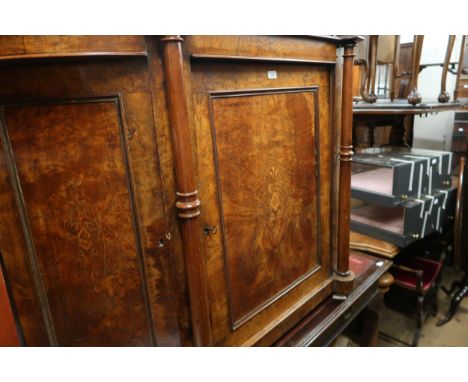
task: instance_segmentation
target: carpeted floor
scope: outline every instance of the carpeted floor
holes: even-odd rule
[[[436,322],[445,315],[449,307],[450,299],[440,290],[438,295],[439,307],[439,312],[436,318],[429,316],[423,326],[421,338],[419,344],[420,347],[437,346],[468,346],[468,296],[463,300],[457,313],[450,322],[441,327],[436,327]],[[406,342],[411,343],[415,328],[415,320],[392,310],[386,309],[383,314],[382,321],[380,327],[381,331]],[[461,279],[462,274],[456,274],[452,268],[446,267],[443,274],[442,285],[449,286],[453,280],[457,280]],[[397,343],[388,341],[381,338],[379,340],[379,346],[405,346]]]

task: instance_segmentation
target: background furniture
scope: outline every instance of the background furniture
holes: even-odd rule
[[[293,329],[276,342],[274,346],[328,346],[344,331],[351,325],[359,324],[361,333],[359,340],[361,346],[376,346],[380,308],[382,299],[392,281],[387,272],[391,265],[391,261],[379,259],[361,252],[352,250],[350,257],[350,266],[356,276],[356,287],[346,300],[340,301],[329,298],[324,301],[312,312],[308,315]]]
[[[468,173],[465,158],[460,158],[460,167],[458,179],[458,191],[456,205],[453,245],[454,262],[455,270],[464,270],[464,276],[461,281],[456,281],[451,285],[450,289],[443,288],[444,292],[449,296],[453,295],[449,309],[444,318],[438,321],[437,325],[442,326],[451,320],[456,313],[461,302],[468,294],[468,251],[466,238],[468,233],[468,217],[466,211],[466,205],[468,198],[468,192],[467,179]]]
[[[468,98],[468,50],[466,46],[468,42],[467,35],[464,35],[462,39],[461,46],[459,62],[457,70],[457,75],[456,86],[454,94],[454,99],[456,100],[460,99],[466,102]]]
[[[451,99],[450,95],[446,90],[447,75],[450,71],[457,75],[457,87],[453,99],[457,100],[460,87],[464,86],[462,76],[466,73],[463,64],[465,42],[465,35],[461,41],[462,49],[458,62],[450,62],[456,38],[455,34],[449,36],[445,56],[443,63],[428,64],[424,65],[420,64],[424,38],[424,35],[415,35],[412,43],[400,44],[400,36],[385,36],[371,35],[358,45],[358,58],[354,63],[363,69],[355,73],[361,78],[361,82],[359,91],[360,97],[356,94],[356,80],[354,86],[355,101],[361,100],[371,104],[377,101],[401,99],[406,98],[409,105],[416,105],[422,102],[422,97],[418,90],[418,79],[420,71],[430,66],[443,66],[440,87],[440,92],[438,98],[438,103],[446,103]],[[454,65],[458,63],[458,70],[456,74],[453,70]]]
[[[396,310],[400,310],[404,305],[401,297],[396,297],[398,288],[406,295],[416,300],[415,309],[413,303],[410,309],[410,314],[416,317],[416,330],[412,341],[411,346],[417,346],[421,335],[422,325],[428,314],[436,316],[438,311],[437,298],[437,293],[440,286],[442,270],[445,257],[445,252],[441,252],[440,258],[436,261],[417,255],[413,250],[409,249],[406,253],[401,253],[397,261],[393,264],[391,272],[394,278],[394,282],[391,295],[388,295],[386,302],[389,307]],[[385,337],[390,335],[382,333]]]
[[[464,158],[466,163],[468,152],[468,111],[459,111],[455,113],[453,130],[452,137],[452,144],[451,149],[454,154],[453,165],[453,172],[457,173],[460,168],[459,164],[462,157]]]

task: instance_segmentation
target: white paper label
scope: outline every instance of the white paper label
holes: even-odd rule
[[[437,160],[435,158],[431,160],[433,161],[430,163],[435,164],[437,163]]]
[[[458,130],[459,132],[463,132],[465,130],[463,128],[459,128]]]
[[[464,88],[468,88],[468,84],[464,84],[463,88],[464,86]]]
[[[267,72],[268,79],[277,79],[277,72],[276,70],[272,70]]]

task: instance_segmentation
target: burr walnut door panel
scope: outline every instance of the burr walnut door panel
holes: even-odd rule
[[[267,65],[240,65],[192,64],[195,117],[203,219],[207,229],[205,237],[213,335],[215,343],[229,345],[266,344],[288,326],[288,319],[310,308],[329,292],[330,256],[330,150],[331,146],[329,76],[327,68],[275,65],[277,80],[269,80]],[[208,229],[215,226],[215,231]]]
[[[170,341],[159,342],[165,318],[161,301],[168,286],[161,264],[167,256],[164,213],[150,96],[141,78],[145,76],[144,65],[131,61],[126,68],[116,62],[102,63],[64,64],[61,70],[69,81],[62,83],[52,75],[58,67],[51,64],[48,70],[23,67],[16,70],[18,95],[24,85],[27,103],[6,104],[1,108],[0,203],[1,249],[12,288],[20,325],[26,345],[97,346],[130,346],[160,344],[176,344]],[[49,76],[50,86],[37,90],[25,85],[33,74],[40,77],[35,86],[45,79],[39,76]],[[96,88],[109,95],[94,96]],[[5,90],[4,98],[14,97]],[[43,92],[54,99],[45,99]]]

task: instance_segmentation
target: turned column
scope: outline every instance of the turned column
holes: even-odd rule
[[[334,299],[344,299],[353,290],[355,277],[349,268],[349,246],[350,224],[350,205],[351,183],[351,162],[353,153],[352,140],[352,123],[353,115],[352,92],[354,56],[355,42],[348,43],[344,46],[343,63],[343,71],[341,109],[342,107],[341,120],[341,137],[339,155],[339,176],[338,227],[337,250],[337,258],[334,281]]]
[[[205,265],[203,261],[201,249],[201,225],[199,219],[201,205],[196,187],[195,173],[190,135],[190,129],[188,111],[188,106],[184,82],[182,47],[183,39],[179,36],[167,36],[161,39],[163,47],[165,75],[169,118],[171,127],[175,162],[176,188],[176,200],[175,207],[177,208],[181,232],[189,294],[193,337],[194,344],[198,346],[212,345],[209,315]]]

